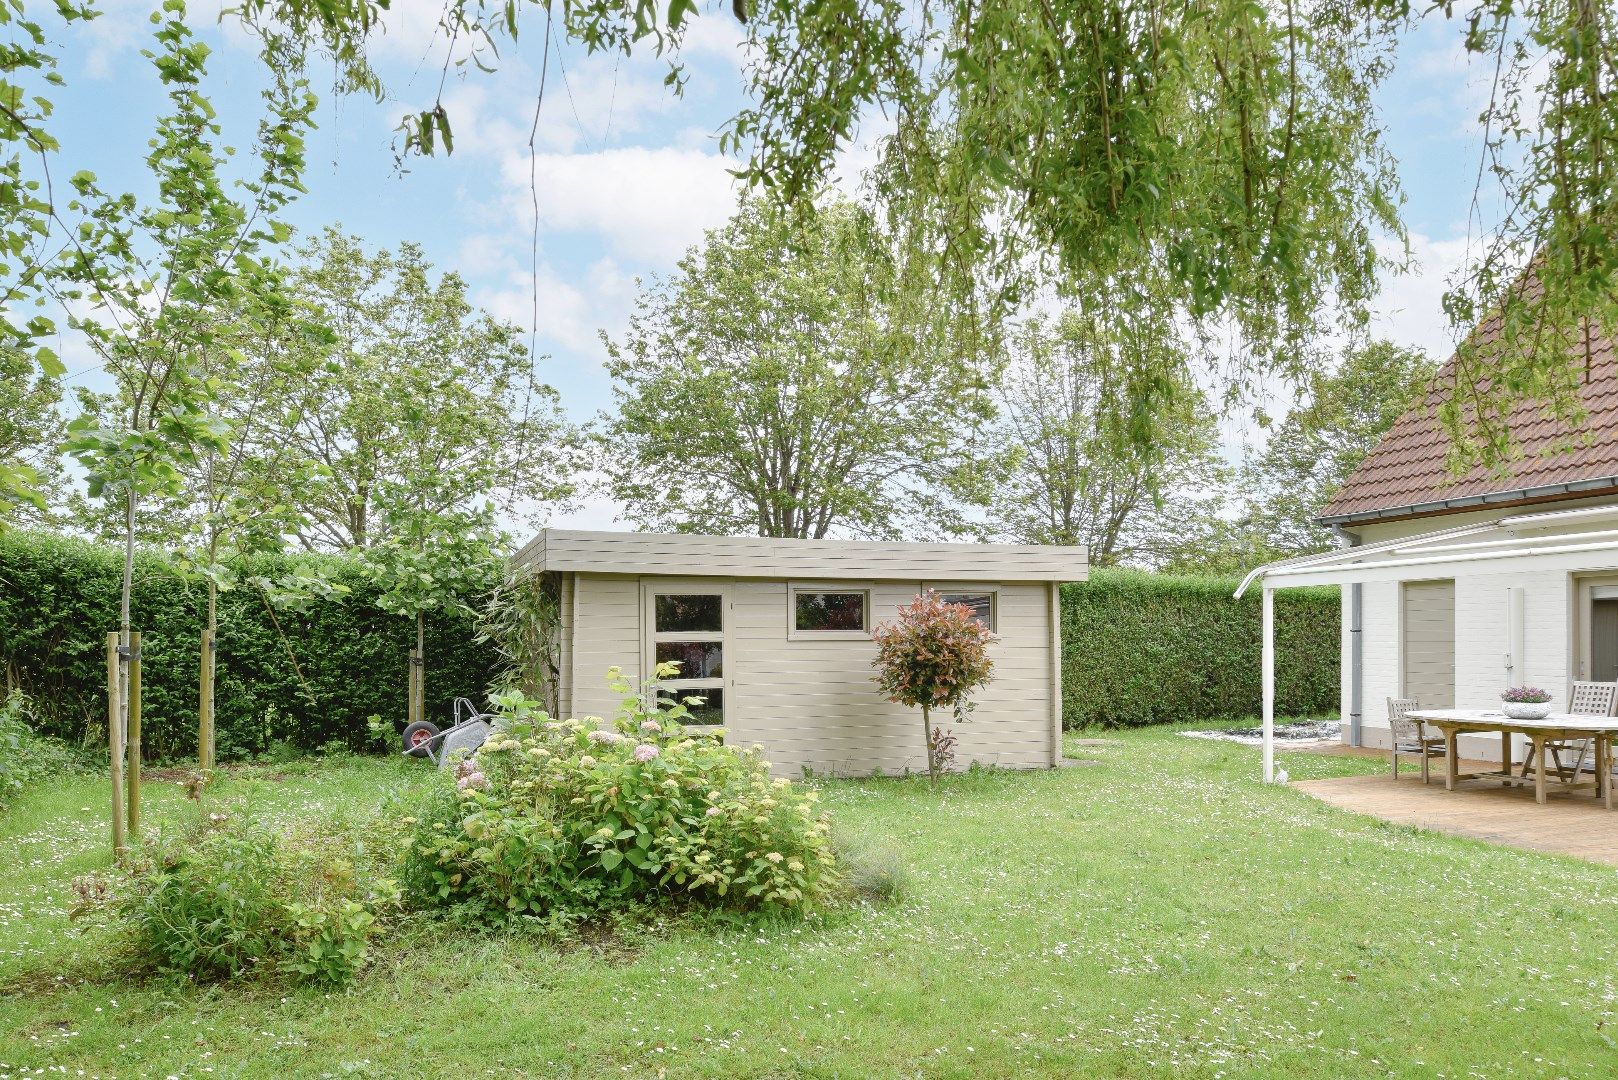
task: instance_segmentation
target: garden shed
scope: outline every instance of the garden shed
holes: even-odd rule
[[[514,556],[515,567],[546,574],[560,604],[557,699],[562,716],[611,716],[618,703],[604,675],[614,665],[638,683],[662,660],[681,662],[680,676],[660,689],[705,699],[694,711],[693,722],[722,729],[728,743],[763,746],[777,774],[853,775],[927,769],[918,713],[883,698],[873,681],[871,630],[926,588],[973,607],[999,639],[991,648],[995,678],[973,698],[977,707],[966,724],[944,719],[958,739],[955,761],[1018,768],[1052,767],[1061,759],[1059,586],[1088,577],[1085,548],[1061,546],[818,540],[553,530],[542,532]]]

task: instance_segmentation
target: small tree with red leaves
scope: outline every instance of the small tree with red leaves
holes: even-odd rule
[[[940,765],[931,724],[931,711],[936,708],[951,708],[959,722],[964,722],[971,707],[968,694],[990,682],[993,666],[987,648],[996,638],[976,617],[971,606],[945,603],[935,591],[928,590],[900,609],[897,621],[878,625],[871,635],[878,646],[875,681],[890,701],[921,708],[930,781],[935,785]]]

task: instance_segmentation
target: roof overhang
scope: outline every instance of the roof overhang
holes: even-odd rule
[[[1341,514],[1323,515],[1315,519],[1317,523],[1327,526],[1341,526],[1460,512],[1502,506],[1519,505],[1570,497],[1582,497],[1610,491],[1618,493],[1618,476],[1606,476],[1564,483],[1460,496],[1448,499]]]
[[[1492,572],[1508,569],[1507,560],[1530,560],[1547,568],[1590,569],[1618,568],[1618,504],[1508,516],[1498,519],[1265,564],[1248,573],[1234,594],[1239,598],[1254,581],[1262,580],[1265,589],[1448,575],[1470,563]]]
[[[1087,549],[1079,546],[826,540],[545,529],[513,556],[513,563],[540,570],[602,574],[785,579],[804,581],[879,580],[949,582],[1068,582],[1088,579]]]

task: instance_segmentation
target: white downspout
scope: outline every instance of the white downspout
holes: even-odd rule
[[[1266,783],[1271,783],[1275,780],[1273,731],[1274,726],[1275,668],[1274,643],[1274,591],[1266,583],[1262,590],[1262,710],[1263,732],[1263,778]]]
[[[1508,618],[1507,653],[1505,657],[1506,686],[1527,685],[1526,646],[1526,590],[1519,587],[1508,588]],[[1512,749],[1511,756],[1513,760],[1502,763],[1507,767],[1511,766],[1521,748],[1522,736],[1514,735],[1511,741]]]
[[[1348,713],[1350,746],[1363,746],[1363,583],[1356,582],[1348,586],[1349,664],[1349,708]],[[1345,547],[1358,547],[1361,543],[1361,535],[1337,525],[1333,531],[1343,540]]]

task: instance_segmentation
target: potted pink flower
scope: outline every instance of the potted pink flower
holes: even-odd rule
[[[1522,686],[1508,688],[1502,695],[1502,710],[1506,716],[1516,719],[1542,719],[1551,712],[1551,693],[1538,687]]]

